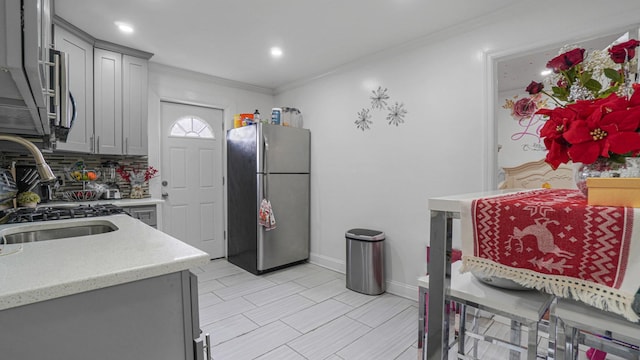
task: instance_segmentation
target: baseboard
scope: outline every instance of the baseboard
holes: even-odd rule
[[[314,253],[310,253],[309,262],[316,265],[338,272],[344,274],[346,273],[346,266],[345,262],[337,259]]]
[[[418,287],[394,281],[386,281],[386,292],[412,300],[418,301]],[[346,266],[345,262],[337,259],[317,254],[311,253],[309,260],[310,263],[344,274],[346,273]]]
[[[418,287],[394,281],[387,281],[387,287],[386,291],[391,294],[406,298],[418,302]]]

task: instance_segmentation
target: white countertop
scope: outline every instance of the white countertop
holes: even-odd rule
[[[459,194],[437,197],[428,199],[428,206],[429,210],[454,212],[460,212],[460,201],[493,196],[501,195],[503,194],[521,191],[528,191],[525,189],[503,189],[501,190],[493,190],[475,193]]]
[[[0,256],[0,310],[42,301],[142,279],[185,270],[205,264],[209,261],[210,255],[149,226],[127,215],[114,215],[112,216],[4,225],[0,225],[0,235],[15,232],[19,228],[23,230],[39,227],[66,227],[79,223],[107,221],[119,227],[116,231],[100,234],[69,238],[26,243],[22,244],[22,250],[14,253],[5,250],[6,255]]]
[[[111,199],[106,200],[86,201],[52,201],[45,203],[39,203],[38,206],[41,207],[49,206],[66,205],[74,204],[75,205],[96,205],[111,204],[122,207],[135,206],[153,205],[160,204],[165,201],[161,199],[151,198],[143,198],[141,199],[117,199],[119,200]]]

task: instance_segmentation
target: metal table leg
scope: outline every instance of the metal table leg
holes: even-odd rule
[[[424,351],[425,329],[426,306],[426,301],[428,294],[428,289],[423,287],[419,287],[419,305],[418,334],[418,360],[424,360]]]
[[[446,254],[451,252],[452,220],[454,217],[454,213],[442,211],[431,211],[430,234],[430,258],[428,266],[429,280],[428,325],[428,330],[426,338],[426,360],[440,360],[448,358],[448,333],[443,329],[445,309],[445,293],[449,286],[449,281],[446,275],[450,268],[450,262]]]

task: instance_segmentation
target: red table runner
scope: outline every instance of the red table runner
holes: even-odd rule
[[[635,293],[640,285],[640,273],[629,274],[630,256],[636,256],[637,246],[632,247],[632,240],[640,236],[640,227],[634,230],[634,215],[636,208],[588,206],[586,199],[578,190],[542,189],[473,200],[463,205],[461,216],[463,232],[463,271],[476,269],[491,275],[507,278],[529,287],[534,287],[562,297],[572,297],[602,309],[618,313],[633,321],[638,321],[638,316],[631,308]],[[637,263],[640,257],[630,257]]]

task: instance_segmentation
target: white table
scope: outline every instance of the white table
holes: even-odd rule
[[[419,359],[426,359],[431,360],[448,358],[447,349],[448,336],[445,335],[446,328],[444,324],[445,304],[445,291],[450,288],[450,281],[449,277],[451,266],[447,253],[451,253],[452,241],[453,219],[459,219],[461,208],[460,201],[473,199],[519,191],[519,189],[509,189],[507,190],[497,190],[432,198],[428,202],[430,213],[430,260],[428,266],[429,279],[428,332],[425,345],[424,326],[425,299],[426,293],[422,287],[419,294],[419,332],[418,349]],[[424,350],[426,344],[426,353]]]

